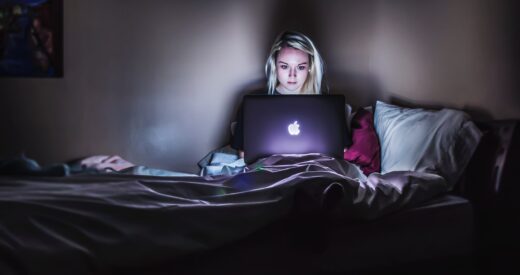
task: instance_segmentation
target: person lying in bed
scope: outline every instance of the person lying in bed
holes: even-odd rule
[[[285,31],[278,35],[271,48],[269,56],[265,65],[265,71],[267,79],[267,92],[269,95],[322,94],[322,82],[324,71],[324,63],[317,49],[311,39],[305,35],[301,33],[293,31]],[[241,105],[238,111],[235,125],[230,144],[232,148],[237,150],[239,159],[244,157],[243,144],[243,125],[242,108]],[[345,143],[347,147],[351,144],[350,136],[347,132]]]

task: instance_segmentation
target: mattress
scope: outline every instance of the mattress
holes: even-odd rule
[[[473,212],[471,204],[464,198],[452,195],[445,195],[418,206],[405,210],[372,222],[345,225],[334,228],[329,232],[327,249],[314,260],[319,269],[331,271],[363,270],[367,268],[383,268],[387,266],[397,266],[415,262],[469,255],[473,249],[474,227]]]

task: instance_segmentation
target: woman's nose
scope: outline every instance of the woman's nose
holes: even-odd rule
[[[292,77],[290,76],[295,77],[296,77],[296,68],[291,68],[289,71],[289,76]]]

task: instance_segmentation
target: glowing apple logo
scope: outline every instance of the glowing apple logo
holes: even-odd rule
[[[297,121],[292,122],[294,123],[289,124],[288,129],[289,134],[293,136],[298,135],[299,135],[300,131],[299,126],[300,128],[300,126]]]

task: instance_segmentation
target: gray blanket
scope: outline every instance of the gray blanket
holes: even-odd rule
[[[0,177],[0,273],[15,270],[30,274],[74,274],[107,273],[116,268],[126,267],[138,262],[144,265],[212,249],[243,238],[262,227],[287,215],[293,210],[295,193],[303,190],[318,207],[326,206],[336,218],[352,218],[373,219],[388,213],[429,199],[449,189],[444,179],[437,175],[412,172],[394,172],[383,175],[375,173],[367,177],[355,166],[345,161],[315,154],[295,156],[276,155],[261,160],[247,167],[245,172],[233,176],[201,177],[158,177],[127,175],[81,175],[66,177]]]

